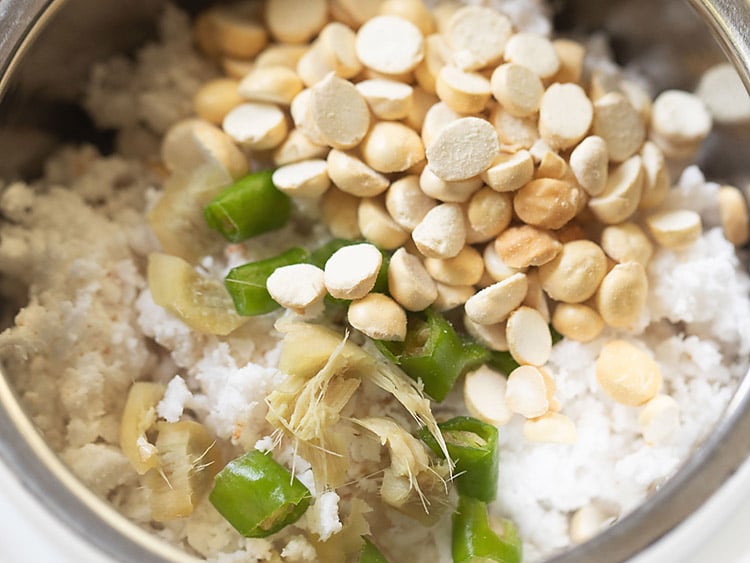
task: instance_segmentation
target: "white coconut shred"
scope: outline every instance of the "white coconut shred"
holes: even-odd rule
[[[0,192],[0,289],[7,300],[23,304],[12,327],[0,334],[0,358],[32,419],[51,446],[85,484],[129,518],[166,540],[213,561],[334,561],[332,553],[371,533],[392,561],[451,561],[449,511],[428,527],[395,510],[378,511],[364,500],[378,496],[379,476],[368,473],[381,465],[381,447],[357,426],[348,430],[351,482],[340,491],[318,490],[311,462],[299,456],[290,442],[279,443],[268,419],[268,396],[288,379],[279,368],[282,334],[277,330],[280,313],[254,317],[229,336],[206,335],[194,330],[154,302],[145,277],[147,255],[160,249],[145,216],[160,196],[163,179],[157,168],[159,139],[172,125],[192,114],[192,98],[203,82],[220,74],[218,68],[194,49],[189,17],[169,5],[162,16],[160,41],[143,48],[133,61],[120,57],[93,69],[85,104],[97,124],[118,129],[117,154],[105,157],[89,146],[63,148],[48,161],[43,178],[33,183],[11,183]],[[570,524],[577,511],[595,509],[603,528],[637,506],[669,477],[711,431],[748,366],[750,344],[750,279],[721,229],[716,199],[718,185],[706,180],[696,166],[685,168],[666,199],[665,209],[691,209],[702,214],[703,232],[694,244],[680,251],[657,247],[648,267],[648,304],[632,330],[606,328],[596,339],[585,343],[564,339],[554,345],[546,368],[554,375],[559,410],[575,424],[577,438],[573,444],[533,443],[524,438],[524,418],[517,414],[500,429],[500,474],[497,498],[489,513],[513,520],[523,540],[525,562],[540,560],[580,539]],[[155,412],[161,421],[199,420],[216,441],[226,460],[253,449],[269,451],[311,491],[313,503],[301,519],[269,538],[243,538],[204,498],[189,517],[154,523],[148,490],[120,448],[119,426],[125,399],[133,381],[156,381],[166,386]],[[605,342],[623,338],[650,352],[664,376],[661,392],[675,400],[679,414],[672,431],[654,441],[645,439],[637,408],[615,403],[598,384],[594,365]],[[199,271],[218,280],[233,266],[275,255],[296,244],[313,249],[330,237],[314,204],[296,202],[292,224],[244,244],[236,244],[200,261]],[[341,412],[343,418],[389,417],[410,428],[410,416],[386,393],[367,381]],[[547,35],[552,30],[541,4],[527,0],[508,0],[490,3],[506,12],[518,29]],[[433,407],[439,419],[466,412],[458,389],[442,405]]]

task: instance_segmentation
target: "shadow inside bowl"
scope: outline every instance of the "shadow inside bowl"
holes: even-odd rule
[[[153,21],[164,2],[153,0],[132,0],[123,11],[116,2],[95,0],[11,0],[4,3],[17,17],[11,32],[0,41],[3,100],[0,106],[0,178],[31,178],[39,175],[45,158],[61,143],[91,142],[106,154],[113,149],[113,132],[97,130],[78,104],[90,65],[115,53],[128,52],[154,34]],[[681,0],[562,1],[555,20],[562,33],[576,34],[607,31],[618,62],[632,65],[659,90],[667,86],[694,89],[699,74],[723,57],[707,28],[722,32],[725,42],[721,46],[747,78],[748,54],[736,41],[738,20],[724,21],[720,13],[706,11],[704,2],[692,1],[701,15],[711,19],[708,26]],[[186,561],[192,558],[132,524],[80,483],[54,454],[31,423],[12,388],[11,376],[0,377],[0,454],[35,496],[63,521],[114,559],[125,561]],[[624,561],[665,535],[695,510],[728,479],[750,452],[750,378],[745,377],[718,425],[678,472],[640,507],[590,541],[551,558],[556,563]],[[750,146],[750,126],[719,126],[706,146],[699,161],[708,176],[745,185],[750,174],[744,147]],[[18,307],[5,302],[1,319],[8,323]],[[207,2],[184,2],[184,7],[193,10]],[[642,18],[641,13],[659,13],[658,18]],[[736,40],[727,45],[726,37]]]

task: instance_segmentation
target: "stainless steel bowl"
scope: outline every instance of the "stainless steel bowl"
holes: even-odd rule
[[[33,175],[52,146],[64,140],[93,139],[106,145],[106,138],[97,135],[74,104],[89,65],[115,52],[127,51],[152,33],[154,17],[165,0],[0,0],[0,153],[6,157],[0,161],[0,177]],[[736,0],[563,0],[559,17],[561,26],[586,30],[607,29],[622,56],[629,60],[656,46],[672,47],[668,76],[651,76],[658,86],[694,86],[698,73],[721,58],[720,48],[750,89],[750,3]],[[128,521],[79,482],[48,447],[29,419],[4,373],[0,376],[0,456],[37,499],[75,532],[115,560],[149,562],[193,560],[190,556],[168,545]],[[597,563],[627,560],[657,541],[701,506],[734,473],[750,452],[750,374],[744,378],[714,431],[670,480],[638,508],[595,539],[552,558],[555,563]],[[746,162],[746,147],[750,147],[750,127],[720,127],[702,157],[709,174],[726,179],[742,180],[750,178],[750,167]],[[610,17],[626,4],[640,3],[648,22],[626,22]],[[693,10],[693,16],[675,28],[668,19],[673,13]],[[208,2],[180,2],[190,10]]]

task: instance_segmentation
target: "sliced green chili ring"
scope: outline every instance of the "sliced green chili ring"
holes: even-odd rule
[[[499,457],[498,432],[496,427],[472,417],[460,416],[438,424],[447,446],[448,452],[455,465],[455,474],[454,483],[459,494],[486,502],[490,502],[495,499],[497,492]],[[442,456],[442,452],[437,442],[425,426],[419,430],[419,436],[436,455]]]
[[[220,514],[243,536],[257,538],[266,537],[297,521],[308,508],[311,496],[309,490],[285,468],[274,460],[271,455],[255,450],[229,462],[216,476],[214,487],[208,498]]]
[[[389,296],[388,275],[388,270],[390,262],[390,254],[382,250],[381,251],[383,258],[373,289],[371,291],[375,293],[381,293]]]
[[[309,261],[309,254],[307,250],[298,247],[294,247],[277,256],[262,260],[245,264],[234,268],[226,275],[224,282],[227,290],[231,296],[238,314],[245,316],[254,316],[268,313],[280,307],[272,298],[266,288],[267,279],[279,267],[305,262]]]
[[[363,536],[364,543],[357,563],[388,563],[388,561],[377,548],[368,538]]]
[[[204,207],[204,216],[209,227],[218,231],[230,242],[238,242],[264,233],[282,228],[288,222],[291,211],[290,198],[275,187],[272,181],[272,169],[253,173],[238,180],[225,189]]]
[[[490,526],[486,504],[479,500],[467,497],[460,497],[458,507],[452,518],[452,555],[454,563],[498,562],[503,563],[520,563],[522,559],[522,543],[514,524],[508,520],[503,520],[501,524],[503,529],[499,536]]]
[[[388,358],[398,365],[412,378],[423,382],[425,392],[437,402],[443,401],[460,376],[486,362],[490,354],[488,350],[473,341],[462,339],[455,330],[450,322],[437,312],[427,308],[423,315],[409,315],[406,339],[403,343],[395,342],[376,341],[377,346]]]
[[[491,350],[489,353],[489,357],[487,360],[487,365],[499,371],[507,376],[514,370],[519,367],[519,364],[515,361],[510,353],[506,351],[499,351]]]
[[[557,343],[563,339],[564,338],[550,323],[549,327],[551,336],[552,343],[553,345]]]

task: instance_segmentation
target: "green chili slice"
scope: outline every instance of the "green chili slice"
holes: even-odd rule
[[[508,520],[501,521],[502,529],[500,536],[490,527],[486,503],[479,500],[467,497],[460,497],[458,507],[452,518],[452,555],[454,563],[498,562],[503,563],[520,563],[522,558],[522,543],[514,524]]]
[[[502,351],[489,350],[489,356],[486,362],[489,366],[506,375],[507,376],[514,370],[519,367],[519,365],[508,351]]]
[[[217,475],[209,500],[222,516],[243,536],[257,538],[266,537],[297,521],[308,507],[311,495],[307,488],[286,469],[274,460],[270,455],[254,450],[228,463]]]
[[[497,428],[472,417],[460,416],[438,424],[447,446],[448,452],[455,465],[455,474],[454,483],[459,494],[487,502],[494,500],[497,493],[499,454]],[[439,445],[427,428],[423,427],[419,432],[419,437],[438,455],[443,455]]]
[[[380,350],[391,360],[398,365],[412,378],[423,382],[425,392],[436,401],[440,402],[444,400],[458,378],[463,374],[487,361],[490,352],[475,342],[463,339],[457,333],[450,322],[437,312],[427,308],[423,315],[409,315],[406,339],[403,343],[379,341],[375,342]]]
[[[381,293],[389,296],[388,277],[388,271],[391,255],[381,249],[381,253],[383,258],[375,283],[371,292],[376,293]]]
[[[557,343],[563,339],[563,337],[550,323],[549,328],[550,330],[552,343],[553,345]]]
[[[281,228],[287,223],[291,212],[290,198],[275,187],[272,181],[272,169],[253,173],[238,180],[225,189],[204,207],[204,216],[209,227],[218,231],[230,242],[238,242],[271,231]]]
[[[378,549],[368,538],[363,536],[364,544],[360,553],[358,563],[388,563],[387,559],[382,554]]]
[[[271,297],[266,288],[266,280],[279,267],[305,262],[309,259],[309,252],[302,248],[294,247],[277,256],[262,260],[245,264],[234,268],[226,275],[224,282],[227,290],[231,296],[238,314],[245,316],[254,316],[268,313],[280,307]]]

